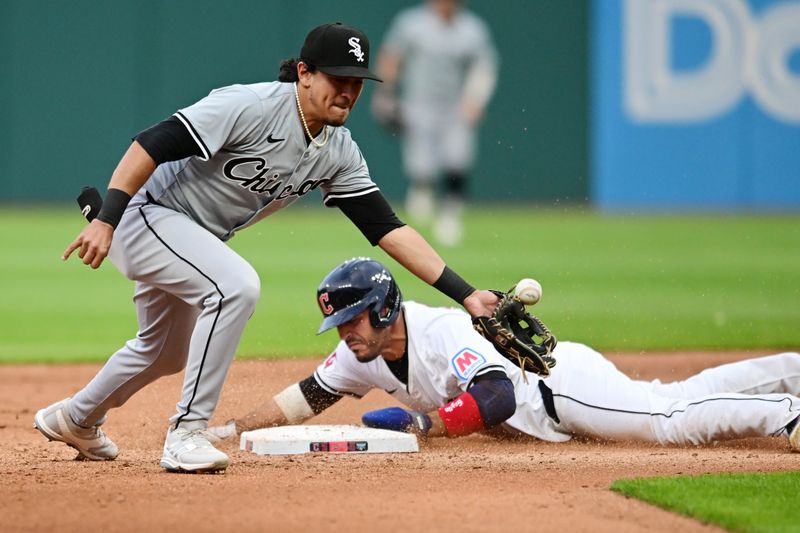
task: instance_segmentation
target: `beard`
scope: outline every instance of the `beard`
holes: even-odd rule
[[[377,353],[366,353],[362,355],[356,354],[356,359],[361,363],[367,363],[372,361],[376,359],[380,356],[380,353],[375,352]]]
[[[380,351],[378,341],[375,339],[368,341],[360,337],[355,336],[353,337],[348,337],[345,341],[348,346],[354,354],[359,362],[366,363],[371,361],[380,356]]]

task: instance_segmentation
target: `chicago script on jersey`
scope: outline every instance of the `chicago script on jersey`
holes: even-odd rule
[[[223,173],[226,178],[237,183],[242,187],[258,194],[264,194],[275,195],[280,188],[280,192],[272,200],[281,200],[293,196],[301,196],[316,188],[329,178],[315,179],[308,179],[298,184],[285,184],[279,173],[275,172],[268,176],[267,175],[271,169],[267,164],[265,159],[258,157],[240,157],[229,160],[223,167]]]

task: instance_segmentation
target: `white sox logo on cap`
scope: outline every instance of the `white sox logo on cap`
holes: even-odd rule
[[[300,59],[306,63],[331,76],[344,77],[365,78],[378,81],[382,81],[379,77],[369,70],[370,54],[370,45],[368,37],[361,30],[338,23],[322,24],[311,30],[307,36],[300,53]]]
[[[360,43],[360,39],[357,37],[352,37],[348,40],[348,44],[353,48],[348,52],[354,54],[358,61],[363,63],[364,59],[364,53],[361,48]]]

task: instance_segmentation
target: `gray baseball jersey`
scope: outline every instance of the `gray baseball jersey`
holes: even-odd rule
[[[328,127],[330,138],[323,148],[306,143],[304,131],[298,122],[293,83],[271,82],[248,85],[234,85],[212,91],[207,97],[175,114],[191,133],[203,156],[161,164],[145,185],[145,189],[160,204],[185,214],[221,239],[226,240],[236,232],[291,204],[301,196],[320,187],[326,203],[338,197],[363,195],[378,189],[369,176],[368,166],[346,127]]]
[[[477,16],[465,9],[459,9],[447,23],[427,4],[404,10],[396,16],[385,37],[383,48],[400,59],[402,67],[400,75],[401,93],[400,107],[405,133],[402,137],[403,165],[413,182],[430,183],[442,172],[467,172],[474,163],[477,149],[476,124],[468,123],[459,106],[464,98],[483,108],[494,90],[498,66],[498,56],[487,25]]]
[[[274,82],[225,87],[175,114],[191,135],[202,155],[160,164],[129,205],[116,230],[108,258],[126,276],[136,281],[134,298],[140,332],[112,356],[97,376],[68,403],[71,417],[87,427],[103,421],[108,410],[123,404],[132,394],[159,377],[185,369],[182,395],[171,423],[207,421],[215,409],[224,380],[242,334],[260,296],[260,279],[253,267],[223,242],[242,229],[288,205],[319,186],[327,203],[339,198],[363,195],[379,190],[369,177],[368,166],[346,128],[328,127],[329,140],[322,147],[306,142],[291,83]]]
[[[439,115],[446,115],[457,105],[465,85],[466,76],[471,65],[482,62],[490,72],[497,70],[498,56],[487,25],[477,16],[465,9],[459,9],[450,21],[445,22],[427,4],[403,10],[392,22],[382,45],[403,60],[403,72],[402,79],[404,112],[412,113],[420,106],[419,116],[432,111]]]
[[[495,351],[491,344],[473,330],[470,318],[461,310],[430,307],[408,301],[404,305],[407,335],[408,383],[399,380],[380,357],[367,363],[359,362],[343,341],[313,374],[321,387],[334,394],[348,394],[361,397],[373,388],[383,389],[400,402],[416,411],[430,412],[462,394],[477,376],[495,369],[504,372],[514,385],[517,411],[503,425],[511,433],[519,432],[549,441],[567,441],[575,434],[622,440],[634,439],[667,444],[700,444],[728,438],[778,435],[800,412],[800,354],[791,352],[743,361],[706,370],[684,381],[672,383],[633,381],[596,351],[580,343],[560,342],[554,352],[557,363],[549,377],[543,380],[530,373],[523,379],[522,371]]]

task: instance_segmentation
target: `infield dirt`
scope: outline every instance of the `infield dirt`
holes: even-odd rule
[[[608,491],[609,484],[619,478],[728,472],[800,470],[800,454],[791,454],[785,438],[748,439],[701,447],[665,448],[647,444],[580,441],[558,444],[535,441],[500,441],[484,435],[428,441],[417,454],[326,454],[262,457],[238,450],[238,441],[220,445],[233,461],[224,475],[168,474],[158,466],[167,423],[180,393],[180,376],[168,377],[144,389],[121,408],[112,412],[104,428],[120,447],[118,460],[104,463],[74,461],[75,452],[62,443],[50,443],[31,426],[35,410],[74,393],[94,375],[99,365],[41,366],[0,366],[0,475],[0,531],[120,532],[289,531],[544,531],[651,532],[710,531],[714,528]],[[261,403],[288,384],[307,376],[318,363],[312,360],[242,361],[233,364],[213,423],[220,423]],[[678,380],[713,365],[767,353],[713,354],[622,354],[609,357],[625,372],[640,379]],[[357,423],[363,411],[397,403],[378,390],[359,401],[346,398],[310,423]]]

